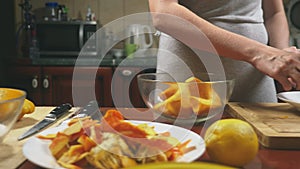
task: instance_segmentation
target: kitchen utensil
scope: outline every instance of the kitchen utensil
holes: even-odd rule
[[[26,92],[21,90],[9,88],[0,88],[0,143],[1,143],[3,139],[11,129],[17,120],[21,112],[24,101],[26,97]]]
[[[102,117],[102,115],[99,109],[98,102],[95,100],[90,101],[86,106],[85,106],[81,108],[69,117],[69,118],[62,122],[62,124],[67,123],[68,123],[70,119],[75,118],[80,118],[89,116],[92,118],[90,119],[96,120],[100,120]]]
[[[287,103],[229,103],[227,108],[228,109],[224,110],[234,117],[244,120],[251,124],[254,128],[258,136],[260,143],[264,146],[269,148],[284,149],[300,149],[300,119],[299,112],[291,105]]]
[[[37,133],[43,129],[56,121],[62,116],[68,112],[72,107],[69,103],[65,103],[55,108],[41,121],[37,124],[21,135],[18,139],[19,140],[25,139],[26,138],[32,135]]]

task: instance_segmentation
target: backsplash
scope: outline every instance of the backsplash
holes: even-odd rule
[[[31,11],[33,12],[39,9],[44,8],[47,2],[56,2],[60,5],[64,5],[68,10],[68,19],[77,20],[75,19],[85,20],[87,12],[89,7],[91,8],[91,12],[95,14],[95,20],[97,20],[102,26],[115,20],[128,15],[132,14],[145,12],[149,12],[148,4],[148,0],[58,0],[54,1],[44,0],[28,0],[32,7]],[[15,27],[18,29],[24,20],[24,18],[21,7],[18,5],[24,3],[24,0],[15,0]],[[154,37],[153,47],[157,46],[158,42],[158,38]],[[123,48],[123,42],[121,42],[116,45],[117,48]],[[147,18],[145,25],[151,22],[151,19]],[[108,30],[113,33],[115,32],[114,28]],[[41,16],[36,18],[42,18]]]
[[[68,9],[68,17],[72,19],[85,19],[88,8],[89,6],[95,15],[96,20],[97,20],[103,25],[104,25],[114,20],[127,15],[135,13],[145,12],[149,12],[148,5],[148,0],[58,0],[54,2],[65,5]],[[22,11],[18,4],[23,3],[24,0],[16,0],[15,6],[16,18],[16,27],[20,26],[23,20]],[[39,8],[45,7],[45,3],[51,1],[47,0],[29,0],[32,5],[32,11]]]

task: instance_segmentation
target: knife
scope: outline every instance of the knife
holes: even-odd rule
[[[98,102],[95,100],[91,100],[93,101],[89,101],[89,103],[72,114],[65,120],[60,124],[58,126],[65,124],[68,124],[71,119],[76,118],[81,118],[89,116],[90,118],[94,120],[98,120],[100,121],[102,117],[99,106],[98,107]]]
[[[68,112],[72,107],[72,105],[68,103],[65,103],[53,109],[44,119],[24,133],[17,139],[20,140],[21,140],[26,138],[32,135],[37,133],[43,129],[56,121],[62,116]]]
[[[92,118],[90,119],[96,120],[100,120],[102,117],[102,115],[99,108],[98,103],[96,100],[92,100],[91,102],[90,100],[88,104],[77,111],[71,118],[80,118],[84,117],[89,116]]]

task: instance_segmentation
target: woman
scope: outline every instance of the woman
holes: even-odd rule
[[[160,39],[160,49],[164,49],[179,56],[194,72],[201,71],[197,58],[191,48],[199,49],[203,49],[203,44],[197,41],[197,32],[188,30],[190,27],[170,19],[170,16],[175,16],[184,20],[190,23],[197,29],[202,31],[210,41],[220,56],[226,73],[236,79],[236,84],[231,101],[252,102],[276,102],[276,92],[273,78],[280,82],[285,91],[294,88],[300,89],[300,54],[295,47],[289,47],[289,30],[282,2],[282,0],[178,0],[149,0],[150,11],[152,12],[154,26],[163,33]],[[159,52],[157,69],[163,71],[171,72],[176,70],[180,65],[178,60],[171,55],[164,52]],[[183,32],[188,32],[185,36]],[[174,39],[179,39],[182,43]]]

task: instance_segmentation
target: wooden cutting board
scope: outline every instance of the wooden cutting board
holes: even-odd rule
[[[4,139],[2,143],[0,143],[0,169],[14,169],[16,168],[26,160],[26,159],[23,155],[22,149],[23,145],[30,137],[26,139],[19,141],[17,139],[19,136],[45,117],[54,107],[36,107],[35,112],[26,115],[19,121],[15,124],[13,128]],[[55,123],[48,127],[52,127],[56,126],[68,116],[66,114],[66,116],[62,118]],[[71,113],[75,111],[79,108],[72,108],[70,112]]]
[[[300,149],[300,112],[290,105],[286,103],[229,103],[226,109],[227,112],[234,117],[244,120],[250,123],[254,128],[259,138],[260,143],[264,146],[269,148],[282,149]]]

